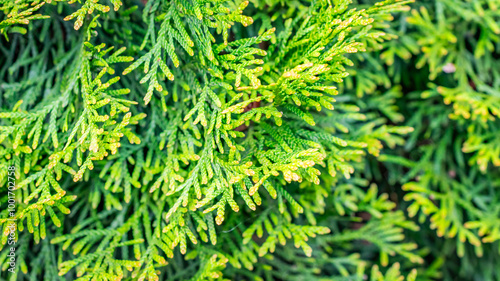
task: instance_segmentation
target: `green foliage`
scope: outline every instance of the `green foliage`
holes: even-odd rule
[[[5,37],[0,42],[0,204],[7,207],[9,182],[15,181],[15,213],[4,207],[0,210],[2,276],[11,280],[447,280],[497,280],[500,276],[499,263],[500,218],[498,196],[500,156],[500,105],[498,57],[500,2],[493,0],[384,1],[379,3],[367,0],[260,1],[222,0],[72,1],[0,0],[0,31]],[[16,268],[9,273],[9,233],[16,236]]]

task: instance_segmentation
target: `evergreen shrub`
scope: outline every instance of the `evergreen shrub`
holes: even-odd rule
[[[0,249],[1,280],[395,280],[500,280],[500,0],[401,0],[249,0],[8,0],[0,0]]]

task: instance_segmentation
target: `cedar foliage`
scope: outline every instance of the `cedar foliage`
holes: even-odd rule
[[[500,279],[500,192],[500,125],[499,0],[423,0],[419,1],[321,0],[149,0],[135,1],[103,0],[0,0],[0,171],[1,279],[11,280],[496,280]],[[16,167],[16,273],[8,272],[8,233],[7,184],[9,167]]]

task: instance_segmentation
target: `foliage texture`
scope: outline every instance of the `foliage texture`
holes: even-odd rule
[[[0,225],[2,229],[0,258],[1,280],[372,280],[500,280],[500,90],[500,0],[386,0],[378,3],[370,0],[123,0],[0,0]],[[10,271],[9,236],[15,235],[16,270]],[[6,206],[15,197],[15,212]],[[15,191],[9,192],[9,184],[15,180]]]

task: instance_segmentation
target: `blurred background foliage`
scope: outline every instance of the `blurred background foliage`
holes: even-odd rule
[[[498,50],[500,14],[497,1],[465,1],[437,0],[433,1],[415,1],[409,14],[397,14],[394,21],[386,28],[399,37],[384,44],[376,52],[358,55],[357,59],[362,67],[353,69],[344,91],[358,97],[361,102],[376,109],[391,122],[413,127],[414,131],[409,134],[404,145],[395,149],[385,150],[380,162],[368,161],[365,177],[376,183],[396,201],[399,209],[404,210],[420,227],[420,231],[408,234],[409,239],[417,243],[426,254],[424,258],[429,269],[440,271],[437,275],[428,275],[440,280],[496,280],[500,278],[499,261],[500,216],[498,204],[500,179],[499,169],[500,135],[498,117],[500,105]]]

